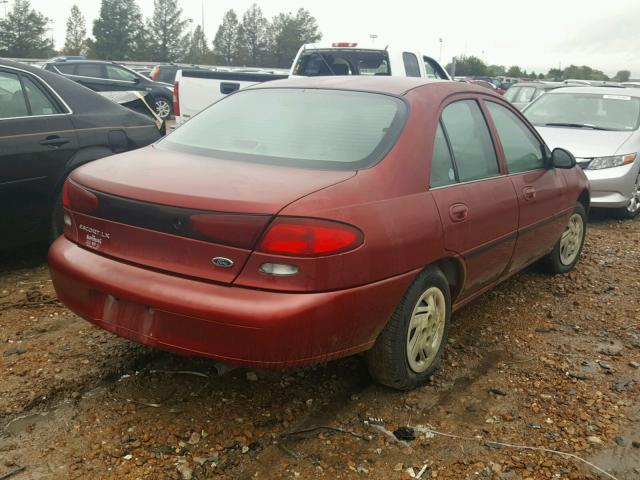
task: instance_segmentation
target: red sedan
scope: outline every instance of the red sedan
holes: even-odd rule
[[[97,161],[75,170],[64,185],[65,233],[50,247],[49,262],[58,297],[76,313],[110,332],[154,347],[246,365],[277,367],[315,363],[366,351],[372,375],[382,383],[403,390],[422,384],[438,365],[447,336],[451,312],[543,256],[554,273],[568,272],[577,263],[583,244],[590,196],[587,180],[570,153],[557,148],[552,154],[532,127],[509,103],[487,89],[461,83],[377,76],[299,79],[271,82],[227,96],[153,146]]]

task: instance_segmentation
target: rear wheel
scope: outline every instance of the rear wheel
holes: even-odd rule
[[[438,268],[429,268],[420,274],[407,291],[385,327],[378,337],[374,346],[367,354],[369,370],[373,378],[380,383],[395,389],[406,390],[418,387],[426,381],[438,367],[447,338],[451,313],[451,300],[448,281]]]
[[[640,214],[640,172],[636,179],[632,193],[628,204],[624,207],[616,210],[617,218],[626,219],[633,219]]]
[[[583,247],[586,234],[586,214],[584,206],[579,202],[575,208],[574,213],[570,216],[569,221],[561,237],[550,254],[546,258],[549,269],[552,273],[559,274],[567,273],[574,268],[578,261]]]
[[[156,97],[154,106],[157,114],[160,118],[164,120],[169,118],[172,112],[171,102],[168,98],[164,97]]]

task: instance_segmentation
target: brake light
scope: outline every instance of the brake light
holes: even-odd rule
[[[98,199],[94,194],[87,190],[86,190],[70,180],[66,180],[63,186],[62,196],[63,206],[68,209],[83,213],[90,213],[96,210],[98,206]]]
[[[174,84],[173,97],[173,112],[175,116],[181,116],[180,112],[179,93],[179,82],[176,81]]]
[[[197,214],[190,217],[189,222],[189,226],[192,231],[205,240],[225,245],[248,249],[253,248],[260,235],[266,226],[271,217],[266,215],[217,214]]]
[[[257,250],[261,252],[290,256],[320,256],[336,254],[354,249],[363,243],[364,238],[362,232],[353,226],[337,222],[308,218],[282,217],[276,219],[271,225],[259,244]]]
[[[332,44],[332,47],[336,47],[340,48],[347,47],[355,47],[359,44],[355,43],[345,42],[337,42]]]

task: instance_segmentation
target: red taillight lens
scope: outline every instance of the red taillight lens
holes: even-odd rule
[[[289,218],[283,217],[275,220],[269,228],[259,245],[258,250],[265,253],[293,256],[321,256],[335,254],[354,249],[363,243],[363,233],[353,226],[331,221],[307,218]]]
[[[206,240],[225,245],[248,249],[253,248],[255,244],[271,217],[270,216],[250,215],[218,214],[198,214],[190,217],[189,226],[192,231]]]
[[[174,84],[173,95],[173,112],[175,116],[181,116],[180,112],[179,91],[179,82],[175,82]]]
[[[96,210],[98,206],[98,199],[94,194],[84,189],[70,180],[67,180],[63,187],[62,196],[63,206],[68,209],[83,213],[90,213]]]
[[[150,78],[155,81],[157,79],[159,72],[159,67],[157,66],[153,68],[150,74]]]
[[[342,48],[346,47],[348,48],[357,47],[358,44],[357,43],[349,42],[339,42],[331,44],[333,45],[331,46],[334,47]]]

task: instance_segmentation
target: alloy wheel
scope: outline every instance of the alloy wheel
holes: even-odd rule
[[[168,101],[164,99],[160,99],[156,100],[155,105],[156,112],[160,118],[165,119],[170,116],[171,110],[171,106],[170,106]]]
[[[640,208],[640,174],[639,174],[634,185],[629,202],[626,207],[628,212],[631,214],[636,214]]]

